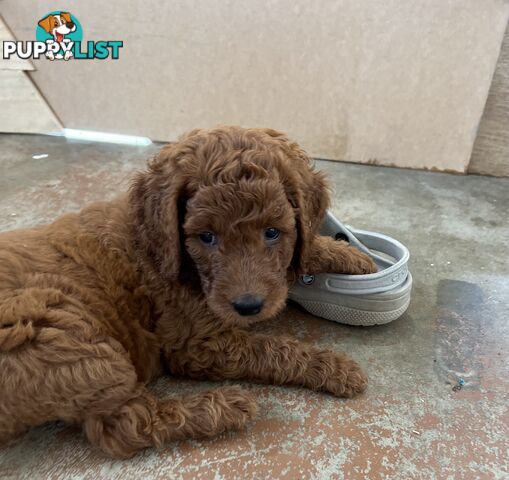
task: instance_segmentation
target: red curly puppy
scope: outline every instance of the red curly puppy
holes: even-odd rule
[[[374,271],[374,264],[367,256],[341,242],[316,234],[329,202],[323,175],[313,169],[307,154],[282,134],[272,130],[221,127],[209,130],[196,130],[164,149],[133,182],[129,194],[112,202],[91,204],[79,213],[64,215],[49,226],[0,234],[0,443],[8,443],[33,426],[57,419],[81,424],[90,441],[112,457],[127,457],[148,446],[157,446],[174,439],[215,436],[228,429],[241,428],[256,414],[256,401],[241,388],[232,385],[178,399],[159,399],[144,386],[163,373],[210,379],[247,379],[257,382],[298,385],[347,397],[363,391],[368,380],[357,364],[343,354],[318,349],[295,340],[252,333],[245,329],[253,322],[272,317],[284,307],[289,286],[298,273],[339,272],[354,274]]]

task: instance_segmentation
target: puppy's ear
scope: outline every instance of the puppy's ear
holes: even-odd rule
[[[295,247],[292,265],[296,273],[300,274],[307,273],[306,268],[306,264],[308,263],[310,246],[314,238],[317,234],[321,223],[324,217],[329,204],[329,198],[327,186],[323,174],[320,172],[311,171],[297,179],[297,186],[291,189],[295,193],[289,197],[290,202],[294,208],[297,230],[297,241]]]
[[[44,29],[47,33],[51,33],[52,30],[54,25],[53,24],[53,15],[49,15],[39,21],[38,24],[40,27]]]
[[[132,183],[129,194],[129,200],[131,213],[134,224],[134,233],[137,247],[140,248],[159,275],[169,281],[175,281],[179,276],[183,253],[183,234],[181,226],[183,222],[185,213],[185,192],[187,183],[186,176],[179,170],[176,150],[171,145],[166,147],[149,163],[147,171],[137,174]]]
[[[315,170],[309,155],[295,143],[289,141],[283,134],[271,130],[265,132],[282,143],[284,152],[289,161],[281,176],[288,198],[294,209],[298,236],[293,258],[292,265],[297,274],[308,273],[305,271],[311,243],[318,232],[321,223],[325,215],[330,203],[329,188],[323,173]]]
[[[68,12],[60,12],[60,16],[67,22],[71,22],[71,14]]]

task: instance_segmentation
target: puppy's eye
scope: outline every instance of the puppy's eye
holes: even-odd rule
[[[210,246],[215,245],[217,242],[217,238],[215,234],[211,232],[203,232],[199,234],[199,238],[203,244]]]
[[[265,229],[264,234],[265,240],[269,243],[275,242],[280,236],[281,231],[276,228],[272,227]]]

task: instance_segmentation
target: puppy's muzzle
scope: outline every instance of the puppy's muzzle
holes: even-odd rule
[[[264,298],[259,295],[245,294],[238,297],[232,301],[232,304],[237,313],[243,316],[255,315],[259,313],[262,309],[264,304]]]

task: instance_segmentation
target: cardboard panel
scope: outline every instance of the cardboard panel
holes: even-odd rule
[[[79,18],[87,40],[124,40],[119,60],[54,62],[38,60],[33,78],[66,127],[143,135],[159,140],[171,140],[189,129],[224,123],[271,127],[287,131],[316,157],[417,168],[464,171],[468,162],[492,77],[509,12],[509,3],[503,0],[437,0],[337,1],[277,0],[254,2],[247,0],[176,0],[171,2],[111,1],[66,2],[66,8]],[[19,39],[33,39],[37,20],[56,7],[47,0],[2,0],[2,14]]]

